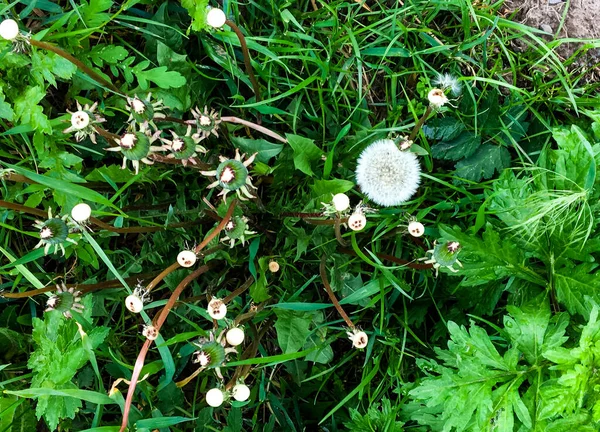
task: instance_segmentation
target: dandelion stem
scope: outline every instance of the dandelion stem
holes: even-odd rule
[[[307,213],[299,212],[284,212],[279,215],[282,217],[288,217],[307,218],[311,218],[324,216],[322,212]]]
[[[336,238],[338,242],[341,246],[346,246],[347,244],[343,239],[341,233],[341,220],[339,216],[336,216],[334,220],[334,229]]]
[[[328,295],[333,304],[350,329],[354,329],[355,326],[343,309],[332,290],[327,277],[326,270],[326,255],[323,255],[321,259],[320,266],[320,275]]]
[[[246,71],[252,84],[253,89],[255,94],[255,98],[257,102],[262,100],[260,93],[260,89],[257,81],[254,74],[250,60],[249,52],[245,38],[239,27],[231,20],[226,20],[225,24],[232,28],[232,29],[236,34],[239,40],[243,55]]]
[[[256,130],[265,134],[281,142],[286,143],[288,142],[286,138],[272,131],[267,128],[249,121],[233,116],[225,116],[220,119],[224,122],[234,123],[243,125]]]
[[[222,301],[226,304],[233,300],[236,297],[240,295],[250,287],[254,281],[254,277],[250,277],[246,282],[223,299]]]
[[[428,106],[424,114],[418,121],[412,131],[410,137],[409,135],[408,141],[414,141],[419,131],[432,112],[432,105]]]
[[[54,45],[41,41],[29,38],[28,42],[32,45],[45,50],[53,52],[71,62],[90,77],[103,86],[124,97],[124,94],[114,85],[105,79],[72,55]]]

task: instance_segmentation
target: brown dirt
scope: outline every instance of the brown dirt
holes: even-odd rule
[[[504,7],[517,12],[515,20],[532,27],[552,33],[544,38],[549,41],[561,38],[574,38],[585,39],[596,42],[600,40],[600,0],[580,0],[562,1],[556,4],[549,4],[559,0],[506,0]],[[583,44],[581,43],[563,43],[556,48],[555,52],[563,59],[569,59]],[[578,66],[584,66],[584,63],[590,66],[600,61],[600,49],[596,48],[582,54],[577,60]],[[563,17],[566,9],[566,18],[563,23]]]

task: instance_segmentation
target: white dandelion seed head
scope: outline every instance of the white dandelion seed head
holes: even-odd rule
[[[414,237],[421,237],[424,233],[425,229],[423,224],[417,221],[411,221],[408,225],[408,233]]]
[[[275,273],[279,271],[280,267],[279,263],[276,261],[270,261],[268,267],[270,272]]]
[[[334,195],[332,199],[332,202],[334,206],[336,211],[341,212],[345,211],[346,210],[350,207],[350,200],[348,196],[346,194],[342,193],[337,193],[339,194]]]
[[[440,74],[433,80],[433,84],[445,90],[449,89],[454,96],[459,96],[462,91],[462,86],[456,77],[447,73],[443,73],[445,74]]]
[[[222,28],[226,21],[226,15],[221,9],[217,8],[211,8],[208,12],[206,18],[206,23],[210,26],[214,28]]]
[[[11,19],[6,19],[0,23],[0,37],[7,40],[12,40],[16,39],[19,33],[19,29],[18,25],[16,21]]]
[[[219,407],[224,401],[224,396],[223,392],[219,389],[217,388],[213,388],[208,391],[206,395],[206,401],[209,406],[214,407]]]
[[[79,203],[73,207],[71,213],[71,217],[77,222],[81,223],[86,221],[90,218],[91,214],[91,208],[88,204],[84,203]]]
[[[376,141],[367,147],[358,158],[356,173],[356,180],[363,193],[376,204],[387,207],[401,204],[411,198],[417,190],[420,183],[420,166],[417,157],[414,153],[399,150],[392,140],[385,139]]]
[[[80,110],[73,113],[72,112],[71,119],[71,123],[73,128],[77,130],[81,130],[85,128],[89,125],[90,121],[90,118],[88,113],[84,111]]]
[[[232,394],[233,398],[237,401],[242,402],[246,401],[250,396],[250,390],[248,386],[244,384],[238,384],[234,386],[232,390]]]
[[[434,88],[428,94],[428,98],[430,105],[436,109],[440,108],[444,105],[449,102],[449,100],[442,89]]]

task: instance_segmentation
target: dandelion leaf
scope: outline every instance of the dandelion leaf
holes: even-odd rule
[[[295,168],[310,176],[314,176],[314,173],[311,167],[311,163],[321,158],[323,152],[315,145],[313,140],[293,134],[285,134],[288,141],[294,152],[293,159]]]
[[[464,132],[453,139],[442,141],[434,145],[431,150],[433,158],[457,161],[463,158],[471,156],[481,146],[481,137],[476,135],[471,132]]]
[[[394,403],[394,407],[388,398],[384,398],[380,404],[374,404],[370,406],[365,414],[361,414],[357,409],[350,409],[351,421],[345,424],[347,429],[354,432],[404,432],[403,423],[397,420],[398,414],[398,405]]]
[[[507,149],[498,145],[488,144],[483,144],[472,155],[459,161],[456,165],[455,175],[461,178],[472,181],[479,181],[483,179],[489,179],[493,176],[495,172],[500,172],[510,165],[510,155]]]

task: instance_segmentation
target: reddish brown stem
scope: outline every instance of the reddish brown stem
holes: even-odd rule
[[[230,20],[226,20],[225,24],[232,28],[232,29],[236,34],[239,40],[244,59],[245,68],[251,82],[255,95],[256,102],[260,102],[262,100],[260,92],[260,88],[258,83],[255,77],[253,69],[250,60],[250,56],[245,37],[239,28],[235,23]]]
[[[418,121],[412,131],[410,137],[409,135],[408,141],[414,141],[420,129],[431,113],[432,109],[431,105],[429,106],[428,106],[424,114]]]
[[[307,218],[322,217],[324,213],[320,212],[309,213],[297,212],[284,212],[279,215],[282,217],[288,217]]]
[[[254,281],[254,277],[250,277],[245,283],[225,297],[222,301],[226,304],[233,300],[235,298],[240,295],[250,287]]]
[[[326,257],[324,254],[321,259],[320,268],[320,275],[328,295],[333,304],[350,329],[354,329],[355,327],[353,323],[343,309],[332,290],[327,277],[326,268]]]
[[[334,228],[336,238],[338,242],[341,246],[345,246],[348,244],[343,240],[341,232],[341,221],[339,216],[336,216],[334,220],[335,223]]]

